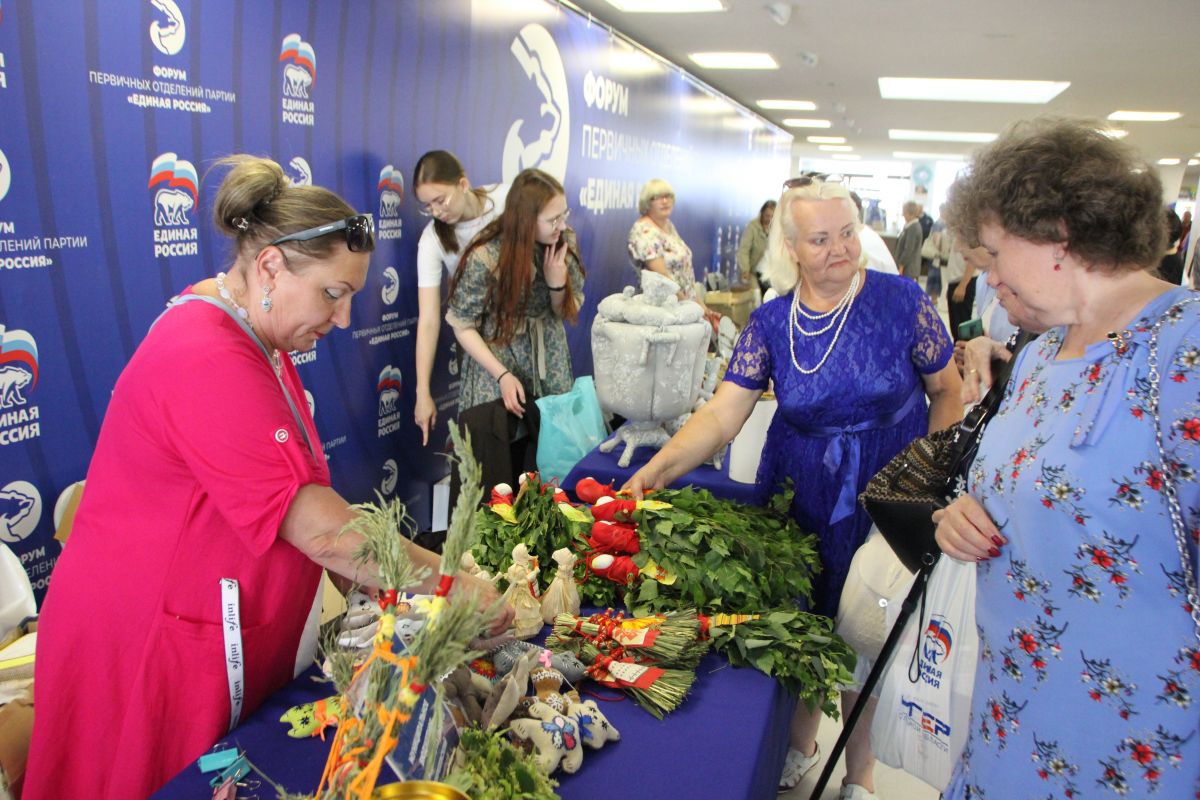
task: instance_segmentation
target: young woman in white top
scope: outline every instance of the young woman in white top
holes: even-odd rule
[[[437,408],[430,391],[431,376],[441,324],[442,275],[453,275],[466,246],[479,231],[503,210],[504,194],[494,185],[472,188],[462,165],[452,153],[437,149],[421,156],[414,169],[413,192],[422,205],[419,212],[434,219],[424,228],[418,243],[417,260],[419,313],[416,344],[416,401],[413,420],[423,433],[423,445],[428,444],[429,434],[436,422]]]

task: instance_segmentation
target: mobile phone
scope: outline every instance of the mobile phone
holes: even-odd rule
[[[973,318],[959,324],[958,329],[958,338],[961,340],[969,340],[983,336],[984,334],[982,319],[978,318]]]

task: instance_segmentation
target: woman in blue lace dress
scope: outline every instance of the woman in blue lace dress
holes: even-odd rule
[[[803,528],[817,533],[822,571],[814,585],[815,612],[834,616],[851,558],[868,533],[871,521],[855,499],[872,475],[913,438],[954,423],[961,417],[960,378],[952,360],[953,344],[929,297],[913,281],[863,269],[856,210],[844,185],[803,177],[783,193],[774,219],[768,251],[772,285],[785,294],[756,310],[740,337],[721,388],[627,485],[634,492],[665,486],[712,455],[736,435],[771,381],[780,406],[770,426],[756,481],[763,499],[789,478],[795,485],[794,517]],[[792,788],[819,760],[815,738],[820,718],[800,706],[793,722],[791,743],[781,787]],[[873,798],[872,759],[865,736],[854,737],[847,752],[848,774],[842,798]]]
[[[1019,355],[1000,410],[988,425],[968,475],[968,493],[937,514],[937,542],[950,557],[977,562],[976,622],[980,638],[969,738],[945,798],[1200,798],[1200,716],[1191,702],[1200,688],[1200,613],[1194,596],[1200,497],[1195,468],[1200,450],[1200,303],[1192,291],[1165,283],[1153,274],[1163,251],[1162,187],[1153,167],[1087,121],[1041,120],[1016,126],[975,157],[969,172],[951,189],[948,219],[968,241],[979,241],[995,258],[987,279],[1007,308],[1020,303],[1022,324],[1046,332]]]

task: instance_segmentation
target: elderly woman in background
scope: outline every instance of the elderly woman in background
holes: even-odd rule
[[[752,277],[756,277],[763,292],[767,287],[766,281],[757,270],[766,252],[768,241],[768,234],[777,204],[776,200],[770,199],[763,204],[758,215],[746,225],[736,256],[741,283],[749,283]]]
[[[1079,796],[1196,797],[1200,788],[1200,718],[1191,702],[1200,688],[1200,612],[1186,585],[1195,586],[1200,497],[1195,471],[1200,441],[1200,304],[1189,290],[1172,286],[1153,275],[1163,250],[1162,188],[1156,172],[1127,146],[1100,133],[1096,122],[1040,120],[1015,126],[975,156],[968,173],[951,188],[947,218],[962,238],[982,243],[994,259],[987,279],[1005,305],[1020,304],[1020,318],[1047,332],[1020,353],[1000,410],[988,425],[968,475],[967,493],[936,515],[938,543],[949,557],[978,563],[976,619],[981,641],[969,739],[945,798]],[[1150,368],[1156,363],[1162,382],[1153,383]]]
[[[648,181],[642,188],[639,196],[638,209],[641,216],[631,228],[627,242],[629,254],[635,268],[652,270],[668,277],[680,286],[679,299],[696,301],[703,309],[710,322],[715,322],[718,316],[708,310],[697,292],[691,250],[679,235],[670,217],[675,205],[675,194],[669,183],[658,178]]]
[[[733,440],[771,380],[780,406],[768,432],[757,481],[762,500],[790,478],[796,490],[792,512],[800,526],[817,534],[822,571],[814,582],[814,612],[833,617],[852,556],[867,535],[872,522],[855,499],[875,472],[914,438],[952,424],[961,417],[958,371],[951,362],[953,346],[933,304],[915,282],[864,269],[857,233],[861,222],[844,185],[806,177],[792,180],[777,205],[768,255],[773,286],[786,294],[757,308],[742,332],[720,390],[625,486],[636,493],[668,485]],[[821,716],[798,706],[781,788],[792,788],[820,759],[815,737]],[[873,760],[863,725],[848,746],[847,777],[841,797],[859,800],[873,797]]]
[[[57,564],[41,614],[36,669],[37,709],[24,796],[32,798],[144,798],[209,749],[217,739],[292,679],[300,640],[323,568],[372,587],[378,579],[375,565],[356,560],[361,535],[342,530],[354,518],[348,503],[331,488],[329,469],[290,352],[311,350],[323,336],[349,325],[352,297],[365,285],[374,236],[373,222],[324,187],[290,185],[280,165],[266,159],[235,155],[221,162],[230,168],[214,199],[215,228],[235,241],[229,269],[187,288],[155,323],[116,382],[91,463],[69,546]],[[396,533],[416,565],[436,571],[438,557]],[[228,631],[235,631],[244,657],[242,674],[226,670]],[[493,599],[496,590],[477,577],[461,576],[460,584]]]

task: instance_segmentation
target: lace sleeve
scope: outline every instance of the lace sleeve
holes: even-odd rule
[[[767,388],[772,372],[772,360],[768,342],[769,331],[764,316],[757,312],[752,314],[748,323],[739,336],[732,355],[724,378],[743,388],[761,391]]]
[[[914,288],[918,296],[915,327],[911,350],[911,360],[921,374],[933,374],[944,368],[953,355],[954,347],[946,328],[930,298],[914,284]]]

